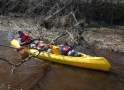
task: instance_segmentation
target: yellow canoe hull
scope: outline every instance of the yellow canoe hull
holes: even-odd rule
[[[41,52],[37,57],[41,59],[43,59],[59,63],[70,65],[80,67],[99,70],[105,71],[109,71],[110,69],[110,65],[108,61],[103,57],[94,57],[81,53],[83,55],[80,57],[66,56],[62,55],[52,54],[45,52]],[[35,49],[26,48],[22,50],[24,51],[22,52],[26,52],[27,53],[35,56],[36,55],[40,52],[39,51]],[[19,47],[15,40],[12,40],[11,43],[11,45],[17,48]]]

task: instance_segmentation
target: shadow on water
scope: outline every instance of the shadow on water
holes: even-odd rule
[[[104,57],[110,62],[111,66],[111,70],[108,72],[106,72],[94,70],[82,68],[66,65],[61,64],[48,61],[44,60],[40,60],[33,58],[26,62],[16,69],[14,74],[11,74],[11,71],[13,67],[4,61],[0,60],[0,90],[8,90],[6,89],[15,90],[124,90],[124,56],[123,54],[119,54],[103,50],[95,49],[93,50],[96,52],[97,56],[102,56]],[[9,48],[1,47],[0,48],[0,57],[1,55],[3,56],[8,60],[14,63],[18,63],[19,60],[21,60],[20,57],[22,55],[24,59],[25,54],[18,53],[17,54],[15,50]],[[1,40],[1,44],[10,45],[10,41],[14,36],[15,38],[14,34],[11,38],[12,33],[11,35],[6,33],[7,32],[2,32],[0,42]],[[89,49],[87,49],[83,48],[82,52],[93,55]]]

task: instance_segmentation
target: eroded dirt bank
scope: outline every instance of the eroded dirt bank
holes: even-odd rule
[[[88,43],[92,46],[97,46],[102,49],[108,49],[116,52],[120,52],[124,53],[124,27],[122,26],[116,26],[112,25],[114,26],[102,26],[96,27],[92,26],[88,27],[85,28],[84,31],[83,35],[82,35],[87,42]],[[35,20],[27,19],[16,18],[6,17],[0,16],[0,30],[2,31],[6,31],[11,32],[16,34],[17,30],[20,29],[24,30],[26,32],[30,33],[33,37],[37,37],[41,35],[46,39],[51,40],[58,36],[59,35],[61,34],[59,33],[57,32],[61,30],[64,31],[65,29],[58,29],[53,28],[50,30],[48,30],[44,28],[42,28],[42,32],[40,32],[40,27],[36,21]],[[66,27],[66,31],[67,29]]]
[[[124,54],[124,27],[118,27],[114,28],[114,26],[112,27],[102,27],[96,28],[90,27],[92,28],[86,28],[86,29],[83,35],[85,39],[90,45],[97,46],[102,49],[108,49],[112,51],[119,52],[123,52]]]

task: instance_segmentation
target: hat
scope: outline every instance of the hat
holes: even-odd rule
[[[22,30],[18,30],[18,34],[22,34],[24,32]]]

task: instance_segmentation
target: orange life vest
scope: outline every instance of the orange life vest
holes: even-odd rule
[[[58,46],[50,45],[50,47],[52,51],[52,53],[60,55],[61,54],[59,49]]]

